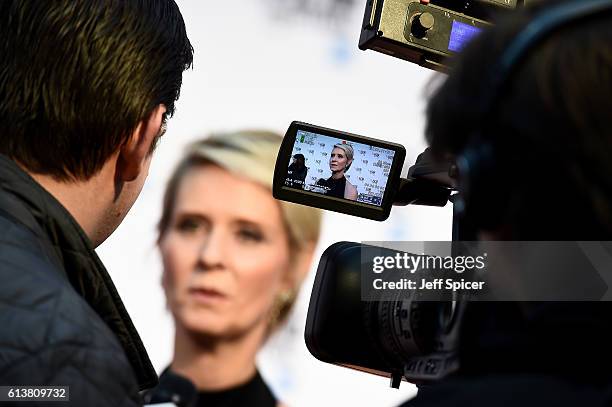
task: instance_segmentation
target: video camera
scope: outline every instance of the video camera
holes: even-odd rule
[[[420,302],[418,296],[407,297],[403,294],[391,299],[364,301],[362,297],[361,275],[362,261],[368,249],[375,250],[377,255],[394,256],[398,251],[348,242],[339,242],[326,249],[320,261],[311,297],[305,335],[307,346],[313,355],[323,361],[377,374],[392,377],[395,388],[403,376],[414,383],[438,379],[456,367],[453,345],[457,335],[456,313],[460,312],[451,296]],[[407,179],[400,176],[406,152],[402,145],[298,122],[293,122],[286,133],[277,158],[274,177],[273,196],[283,200],[380,221],[387,218],[393,205],[417,204],[444,207],[452,196],[452,162],[435,162],[427,151],[419,156],[415,165],[410,168]],[[357,194],[352,197],[345,196],[346,184],[356,184]],[[339,194],[335,179],[342,179]]]
[[[363,50],[369,49],[416,63],[428,68],[444,72],[448,71],[447,59],[461,50],[467,42],[489,25],[490,18],[497,13],[506,12],[528,4],[528,0],[368,0],[364,16],[358,47]]]
[[[439,379],[458,369],[457,348],[460,324],[466,306],[457,292],[442,290],[437,298],[421,298],[418,290],[411,293],[376,299],[364,298],[362,270],[373,257],[364,253],[375,253],[382,258],[400,255],[397,250],[349,242],[338,242],[326,249],[320,260],[310,300],[305,332],[306,345],[314,356],[323,361],[391,378],[391,386],[398,388],[402,379],[416,383],[425,383]],[[406,153],[402,145],[294,121],[287,131],[276,162],[273,195],[278,199],[380,221],[388,217],[392,206],[414,204],[444,207],[449,201],[454,203],[453,241],[475,241],[474,231],[457,215],[462,200],[454,188],[455,164],[449,161],[444,162],[434,161],[428,150],[422,153],[403,179],[400,175]],[[527,0],[473,0],[469,1],[431,0],[368,0],[358,48],[375,50],[439,71],[448,70],[447,60],[462,49],[467,42],[486,27],[492,14],[524,6]],[[452,245],[452,256],[458,255],[463,249]]]

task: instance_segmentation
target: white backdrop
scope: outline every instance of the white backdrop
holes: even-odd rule
[[[423,132],[424,89],[433,74],[415,65],[370,51],[358,51],[357,44],[365,0],[350,8],[350,1],[336,1],[341,6],[332,6],[331,0],[254,0],[244,1],[178,0],[195,52],[194,69],[186,73],[176,114],[169,122],[169,129],[156,153],[147,182],[139,199],[122,225],[98,250],[113,279],[158,371],[168,364],[172,355],[173,326],[160,285],[161,265],[155,246],[156,228],[164,185],[185,144],[212,131],[263,128],[284,133],[293,119],[400,143],[407,148],[407,165],[411,164],[424,147]],[[287,327],[269,340],[259,359],[260,369],[277,395],[290,406],[393,406],[414,395],[415,387],[404,383],[400,390],[389,389],[386,379],[318,362],[307,352],[303,339],[303,328],[313,276],[312,272],[304,286]],[[393,209],[390,219],[383,223],[330,213],[326,213],[318,254],[336,240],[449,240],[451,236],[451,210],[447,208],[406,207]]]

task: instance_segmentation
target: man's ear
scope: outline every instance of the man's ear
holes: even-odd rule
[[[152,112],[147,119],[140,122],[125,144],[120,148],[117,166],[117,172],[120,180],[126,182],[135,180],[140,174],[148,157],[151,147],[155,140],[159,135],[162,123],[164,113],[166,112],[166,108],[163,104],[159,104]]]

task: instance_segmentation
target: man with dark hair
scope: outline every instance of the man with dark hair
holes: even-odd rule
[[[293,156],[293,162],[289,165],[287,173],[287,181],[289,184],[288,186],[292,188],[304,189],[306,176],[307,176],[308,169],[305,164],[305,158],[303,154],[298,153]]]
[[[434,93],[428,105],[426,134],[432,148],[439,156],[454,155],[470,164],[459,166],[458,183],[465,194],[464,219],[473,226],[480,240],[514,241],[610,241],[612,236],[612,97],[612,7],[561,24],[533,43],[515,63],[496,92],[490,79],[499,74],[502,56],[526,32],[532,32],[551,20],[552,6],[573,7],[584,2],[574,0],[572,5],[568,2],[539,2],[537,6],[515,13],[475,39],[458,59],[450,76]],[[612,404],[612,307],[610,302],[468,302],[462,326],[459,348],[460,370],[452,376],[422,390],[407,406],[600,406]],[[587,268],[578,270],[587,278]],[[548,20],[537,17],[548,12]]]
[[[70,403],[80,406],[117,406],[139,404],[138,390],[154,386],[158,380],[141,341],[108,274],[94,250],[116,229],[138,196],[148,172],[152,153],[178,98],[184,70],[192,65],[192,50],[180,11],[173,0],[86,0],[28,1],[7,0],[0,2],[0,208],[0,333],[0,386],[69,386]]]

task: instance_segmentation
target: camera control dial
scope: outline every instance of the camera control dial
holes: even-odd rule
[[[431,13],[427,12],[423,12],[415,15],[412,20],[411,31],[412,35],[418,38],[424,38],[427,34],[427,32],[433,28],[435,23],[434,17]]]

